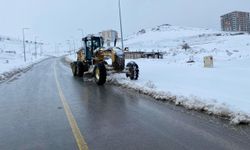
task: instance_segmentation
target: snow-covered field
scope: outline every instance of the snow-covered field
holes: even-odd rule
[[[140,76],[138,81],[131,81],[126,78],[124,74],[118,74],[112,75],[108,78],[110,82],[124,87],[134,89],[157,99],[173,101],[176,105],[181,105],[189,109],[200,110],[209,113],[229,118],[233,124],[242,123],[250,123],[250,47],[250,34],[229,33],[207,29],[182,27],[166,25],[162,25],[151,29],[145,29],[128,37],[124,44],[129,47],[130,51],[157,51],[164,52],[164,59],[140,59],[134,60],[140,65]],[[213,56],[214,60],[214,68],[203,68],[203,56]],[[182,49],[183,43],[187,43],[191,48],[186,50]],[[185,63],[189,60],[192,60],[196,63]]]

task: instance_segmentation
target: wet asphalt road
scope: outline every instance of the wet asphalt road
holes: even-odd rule
[[[62,103],[55,79],[55,70],[61,87],[62,92],[82,135],[86,142],[89,149],[94,150],[164,150],[168,149],[179,150],[192,150],[209,149],[213,150],[234,149],[232,150],[242,149],[246,150],[250,149],[250,130],[249,126],[232,126],[226,121],[193,111],[188,111],[183,108],[166,103],[156,101],[149,97],[141,95],[133,91],[127,90],[107,84],[104,86],[98,86],[91,82],[86,82],[79,78],[73,78],[69,66],[61,59],[53,58],[36,65],[30,70],[25,73],[16,76],[0,85],[0,150],[71,150],[78,149],[76,141],[73,134]]]

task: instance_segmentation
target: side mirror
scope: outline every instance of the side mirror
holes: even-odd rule
[[[130,48],[126,47],[125,46],[124,51],[128,52],[130,50],[128,49]]]

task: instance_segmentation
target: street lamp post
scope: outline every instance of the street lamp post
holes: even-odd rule
[[[38,36],[35,36],[35,57],[37,60],[37,40]]]
[[[70,38],[72,38],[73,50],[72,50],[74,55],[75,55],[76,58],[76,46],[75,41],[73,37]]]
[[[23,38],[23,42],[24,56],[24,60],[26,63],[26,51],[25,38],[25,32],[24,34],[25,30],[28,30],[30,28],[23,28],[22,30]]]
[[[69,48],[69,52],[71,55],[71,44],[70,40],[67,40],[67,41]]]
[[[57,43],[57,47],[59,55],[61,52],[61,46],[62,44],[61,43]]]
[[[120,24],[120,28],[121,38],[122,50],[124,50],[123,36],[123,30],[122,25],[122,21],[121,8],[121,4],[120,0],[118,1],[119,3],[118,2],[119,12],[119,16]]]
[[[42,56],[43,52],[43,47],[41,46],[45,43],[40,43],[40,56]]]
[[[55,52],[54,50],[56,56],[58,56],[58,47],[57,43],[54,43],[54,48]]]
[[[76,53],[76,48],[75,41],[76,40],[72,39],[73,45],[74,51],[73,49],[74,53]]]

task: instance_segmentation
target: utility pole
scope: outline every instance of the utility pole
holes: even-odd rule
[[[23,38],[23,42],[24,56],[24,62],[26,62],[26,51],[25,38],[25,30],[28,30],[30,28],[23,28],[22,30]]]
[[[119,16],[120,24],[120,28],[121,38],[122,50],[124,50],[123,36],[123,31],[122,24],[122,20],[121,9],[121,5],[120,0],[118,1],[119,3],[118,2],[119,7],[118,5],[119,9]]]

